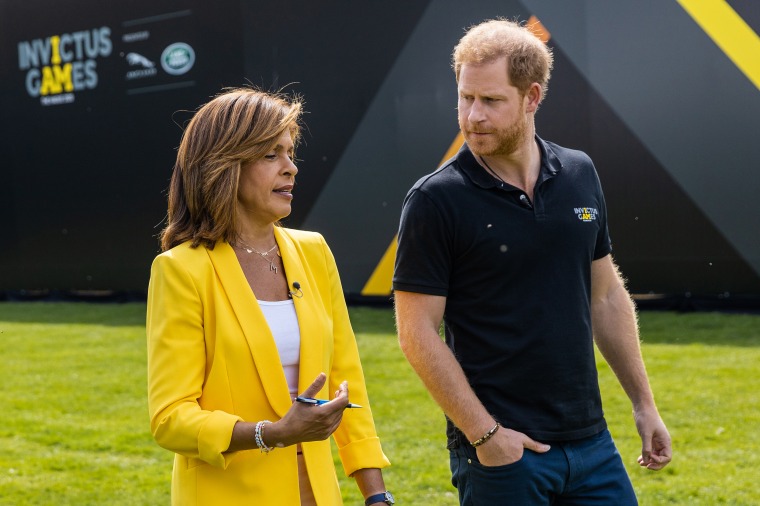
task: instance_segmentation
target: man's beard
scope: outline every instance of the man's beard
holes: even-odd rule
[[[465,135],[468,145],[473,153],[479,156],[499,156],[510,155],[517,151],[524,143],[528,125],[526,116],[521,111],[518,116],[520,119],[509,127],[495,131],[492,135],[494,137],[485,143],[473,142]]]

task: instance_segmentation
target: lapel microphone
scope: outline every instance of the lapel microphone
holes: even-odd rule
[[[292,284],[294,291],[288,291],[288,294],[290,298],[294,297],[299,298],[303,297],[303,292],[302,292],[300,283],[298,281],[294,281]]]

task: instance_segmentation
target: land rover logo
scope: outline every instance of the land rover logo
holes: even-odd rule
[[[195,59],[195,55],[194,51],[190,45],[183,43],[174,43],[165,48],[161,56],[161,66],[168,74],[175,75],[180,75],[189,71],[193,66]]]

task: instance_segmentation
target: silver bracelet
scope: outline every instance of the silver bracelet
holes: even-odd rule
[[[263,440],[262,431],[264,425],[272,423],[268,420],[264,420],[256,423],[255,430],[255,442],[258,448],[264,453],[268,454],[273,448],[267,446]]]

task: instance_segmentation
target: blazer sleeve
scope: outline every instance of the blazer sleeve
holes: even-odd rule
[[[322,238],[331,297],[330,305],[332,313],[334,346],[334,355],[329,378],[330,393],[336,391],[341,381],[348,380],[350,401],[362,405],[362,409],[347,410],[339,427],[333,435],[337,445],[344,470],[349,476],[359,469],[370,468],[384,468],[391,464],[383,452],[376,431],[373,419],[357,344],[350,320],[334,256]]]
[[[200,459],[218,467],[226,468],[232,455],[223,454],[229,446],[234,425],[241,418],[221,411],[210,411],[202,409],[199,403],[205,376],[207,346],[204,330],[203,296],[189,269],[169,252],[158,256],[153,263],[148,293],[146,326],[148,350],[148,398],[152,434],[160,446],[187,457]]]

